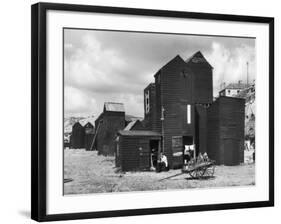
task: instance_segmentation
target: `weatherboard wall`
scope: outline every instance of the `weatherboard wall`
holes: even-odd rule
[[[186,63],[182,59],[181,57],[177,56],[162,68],[160,73],[155,76],[156,86],[156,100],[158,101],[156,111],[157,109],[157,119],[159,124],[158,126],[162,127],[161,120],[161,114],[162,106],[164,109],[164,119],[163,123],[164,135],[164,145],[163,150],[167,157],[168,157],[168,161],[171,167],[179,166],[178,162],[183,160],[180,158],[174,158],[175,154],[172,147],[172,136],[194,136],[194,108],[192,100],[192,74]],[[191,121],[189,125],[187,122],[187,105],[190,105],[191,109]],[[160,133],[163,131],[159,128]]]
[[[120,168],[123,171],[149,170],[151,166],[150,140],[160,140],[161,136],[144,136],[134,135],[130,136],[122,135],[118,135],[118,141],[116,144],[116,153],[115,151],[116,159],[116,166]]]
[[[72,127],[72,133],[70,138],[70,142],[71,148],[77,149],[84,148],[85,146],[85,130],[83,126],[78,122],[76,122]]]
[[[89,122],[85,125],[84,124],[85,136],[85,148],[87,151],[92,150],[94,149],[93,144],[94,135],[95,133],[95,129],[93,125]]]
[[[123,130],[125,127],[125,114],[124,112],[120,112],[104,111],[101,116],[96,120],[95,125],[98,129],[95,131],[97,131],[96,135],[95,146],[98,152],[98,154],[107,155],[114,155],[115,147],[115,143],[114,143],[117,133],[119,130]],[[103,121],[100,123],[101,119]]]
[[[245,100],[240,98],[228,97],[220,96],[213,105],[212,104],[208,110],[208,150],[209,157],[215,160],[217,164],[232,165],[238,165],[244,161],[244,134]]]

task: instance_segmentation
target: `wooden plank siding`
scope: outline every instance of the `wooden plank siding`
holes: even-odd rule
[[[89,121],[88,123],[84,125],[85,135],[85,148],[87,151],[92,150],[93,150],[93,146],[92,145],[94,137],[95,131],[94,127]]]
[[[178,158],[174,158],[173,154],[172,145],[172,136],[194,136],[194,107],[192,104],[192,77],[193,75],[187,65],[181,57],[177,56],[163,67],[158,75],[159,77],[154,78],[159,79],[156,85],[156,100],[161,102],[157,104],[157,119],[161,119],[161,113],[162,107],[165,109],[164,114],[164,119],[163,123],[164,131],[164,144],[163,153],[167,156],[169,164],[174,168],[178,166],[178,162],[175,164],[173,164],[174,159],[178,161]],[[191,105],[191,123],[187,125],[187,104]],[[162,132],[161,127],[158,131]],[[160,127],[162,126],[161,121],[160,122]]]
[[[97,134],[95,142],[95,145],[98,152],[98,154],[106,155],[114,155],[115,149],[115,144],[114,142],[116,137],[119,130],[123,130],[125,127],[125,114],[124,112],[120,112],[104,111],[95,122],[95,125],[97,128],[101,119],[102,121],[99,128],[97,131]]]
[[[208,150],[209,157],[216,160],[217,164],[232,165],[238,165],[243,162],[244,158],[244,132],[245,104],[245,100],[240,98],[227,97],[221,96],[212,104],[208,110]]]
[[[121,167],[119,168],[123,171],[130,171],[145,170],[149,170],[151,166],[150,140],[158,140],[160,141],[161,136],[127,136],[119,135],[119,138],[116,149],[118,149],[118,152],[116,152],[116,166]]]
[[[195,130],[196,134],[196,138],[195,143],[196,143],[197,153],[199,152],[203,153],[207,152],[207,106],[205,105],[201,105],[197,104],[196,106],[195,104],[195,116],[196,116],[195,120],[196,124],[195,125],[196,129]]]
[[[83,126],[78,122],[77,122],[73,125],[72,129],[72,133],[70,138],[70,142],[71,148],[77,149],[84,148],[85,146],[85,130]]]
[[[206,66],[199,66],[192,63],[187,64],[180,56],[177,56],[169,62],[163,67],[159,71],[155,76],[156,104],[156,126],[155,131],[162,132],[161,111],[163,106],[164,110],[165,118],[163,122],[164,132],[164,152],[167,156],[168,160],[172,167],[179,167],[179,159],[173,157],[172,140],[173,136],[189,136],[193,138],[197,146],[197,152],[199,151],[206,152],[206,139],[207,133],[206,129],[207,121],[207,116],[206,105],[212,103],[213,96],[212,77],[212,68],[210,65]],[[187,118],[187,105],[190,105],[191,109],[191,121],[188,125]],[[174,165],[172,163],[177,160]]]

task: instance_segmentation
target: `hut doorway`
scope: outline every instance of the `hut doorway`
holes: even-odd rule
[[[195,148],[193,142],[193,136],[184,136],[182,137],[183,149],[183,164],[187,163],[190,159],[194,158],[196,151],[195,153]]]
[[[150,140],[150,146],[151,162],[151,167],[152,167],[156,168],[157,164],[158,155],[159,153],[159,148],[160,150],[159,145],[160,141],[158,140]]]

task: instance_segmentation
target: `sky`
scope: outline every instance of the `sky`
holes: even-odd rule
[[[144,116],[143,95],[143,90],[149,83],[154,82],[154,75],[160,68],[177,55],[179,55],[185,60],[196,52],[201,51],[204,56],[213,67],[213,82],[214,96],[217,95],[222,83],[225,82],[226,84],[239,81],[246,82],[247,72],[247,68],[246,63],[249,62],[249,82],[253,82],[256,72],[255,43],[255,39],[227,37],[167,34],[90,30],[64,29],[64,101],[65,117],[74,116],[97,116],[102,112],[103,108],[104,102],[119,102],[124,103],[126,114],[142,117]]]

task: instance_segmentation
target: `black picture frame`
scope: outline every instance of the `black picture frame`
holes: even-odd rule
[[[144,9],[94,6],[84,5],[65,4],[43,3],[32,4],[31,19],[31,24],[32,28],[31,33],[31,62],[31,87],[32,102],[31,109],[32,131],[31,178],[31,218],[38,221],[72,220],[77,219],[95,218],[125,216],[186,212],[214,210],[263,207],[274,206],[274,18],[268,17],[260,17],[233,15],[188,12],[178,11],[171,11]],[[50,215],[46,214],[46,191],[46,130],[47,126],[46,83],[46,14],[48,10],[83,12],[89,13],[93,12],[117,14],[130,15],[183,18],[200,19],[222,21],[247,22],[269,24],[269,123],[269,201],[264,201],[203,205],[189,206],[167,207],[125,210],[61,214],[54,214]]]

